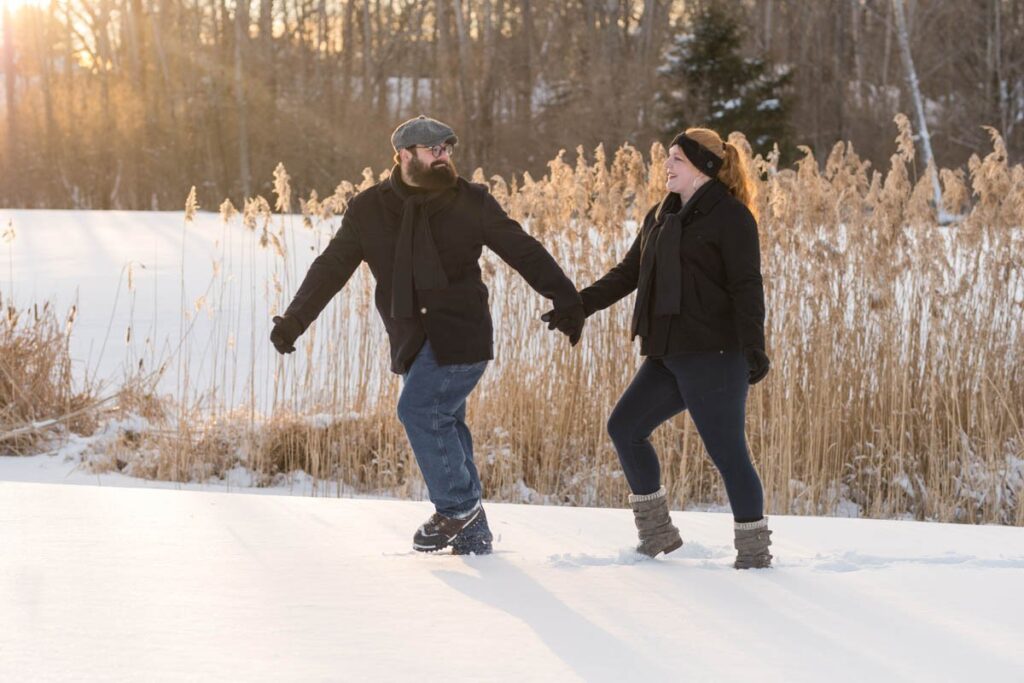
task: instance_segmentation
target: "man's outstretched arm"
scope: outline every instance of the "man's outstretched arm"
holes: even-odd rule
[[[282,316],[274,317],[275,327],[270,338],[280,352],[285,353],[292,351],[294,342],[319,315],[336,293],[344,286],[363,259],[362,249],[355,224],[347,214],[343,217],[341,227],[321,254],[314,260],[293,299]]]
[[[522,228],[518,222],[510,218],[491,195],[487,194],[484,200],[484,220],[483,225],[484,243],[522,276],[533,289],[553,302],[555,308],[561,309],[581,304],[580,296],[574,285],[544,246]]]

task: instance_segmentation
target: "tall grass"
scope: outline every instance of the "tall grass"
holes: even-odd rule
[[[69,351],[69,337],[77,310],[72,307],[63,323],[49,304],[20,310],[0,300],[0,453],[24,454],[33,452],[58,429],[65,427],[81,432],[89,432],[96,427],[95,408],[105,402],[97,398],[95,386],[82,387],[72,378],[72,361]]]
[[[821,167],[808,149],[794,168],[779,168],[776,155],[751,160],[758,171],[768,347],[774,370],[750,394],[746,435],[765,486],[767,511],[1024,524],[1024,334],[1024,166],[1008,166],[1005,145],[992,129],[993,152],[961,169],[942,169],[943,207],[931,206],[927,169],[916,168],[908,121],[898,115],[896,147],[888,169],[871,169],[848,144],[838,143]],[[241,463],[268,483],[299,468],[331,490],[381,491],[423,496],[422,483],[394,411],[400,381],[388,371],[387,341],[373,306],[373,279],[364,265],[286,359],[272,356],[239,368],[234,350],[239,344],[266,345],[255,323],[285,308],[308,263],[294,251],[296,230],[313,230],[321,249],[352,196],[380,178],[367,168],[360,184],[342,182],[331,197],[300,199],[301,217],[287,213],[294,202],[283,166],[275,172],[275,201],[254,197],[238,213],[228,201],[222,207],[222,257],[202,307],[218,319],[214,338],[182,352],[200,354],[210,371],[208,387],[178,397],[125,457],[135,474],[179,480],[218,475]],[[586,505],[622,505],[627,491],[604,422],[641,360],[627,333],[633,297],[592,317],[576,349],[538,322],[547,304],[494,255],[486,252],[483,264],[496,326],[496,358],[470,401],[469,420],[488,498]],[[551,251],[580,288],[598,278],[623,256],[645,212],[663,194],[664,147],[655,144],[647,156],[626,145],[609,157],[602,147],[568,165],[560,153],[543,179],[474,176]],[[725,491],[685,413],[654,433],[666,484],[676,505],[723,505]],[[259,259],[270,260],[271,282],[246,279]],[[261,398],[256,388],[259,377],[273,377],[272,391]],[[239,311],[240,288],[250,288],[251,310]],[[750,153],[744,137],[734,133],[731,140]],[[259,239],[239,240],[242,229]]]

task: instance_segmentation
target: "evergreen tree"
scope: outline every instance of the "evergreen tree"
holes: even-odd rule
[[[786,94],[792,74],[787,68],[778,68],[762,58],[746,58],[741,55],[744,32],[738,20],[719,4],[710,2],[700,4],[691,20],[691,33],[681,32],[672,41],[665,64],[659,70],[664,84],[659,99],[665,114],[667,136],[672,136],[688,127],[703,126],[713,128],[724,137],[734,130],[746,135],[755,153],[767,154],[777,142],[784,155],[789,150],[788,121],[790,104]]]

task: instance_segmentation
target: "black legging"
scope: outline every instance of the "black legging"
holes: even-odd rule
[[[633,493],[639,495],[654,493],[661,487],[659,459],[649,439],[654,428],[688,408],[706,449],[723,478],[735,521],[757,521],[763,517],[763,488],[751,461],[744,434],[745,406],[748,388],[748,368],[742,352],[678,353],[659,359],[646,358],[630,385],[620,398],[608,421],[608,430]]]

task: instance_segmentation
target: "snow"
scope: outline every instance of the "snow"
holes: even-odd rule
[[[429,503],[353,497],[352,489],[295,471],[258,488],[251,472],[238,465],[221,478],[185,483],[145,481],[118,471],[93,472],[88,465],[124,434],[152,428],[142,417],[108,421],[93,435],[65,435],[40,456],[0,458],[0,680],[469,680],[847,680],[1020,679],[1024,625],[1024,528],[774,516],[776,569],[740,573],[732,569],[730,515],[721,511],[673,512],[687,545],[667,558],[649,561],[631,552],[635,531],[628,510],[488,504],[498,552],[490,557],[423,556],[410,550],[411,533],[431,512]],[[190,356],[191,391],[219,383],[229,406],[253,394],[263,399],[277,362],[265,340],[278,297],[265,286],[277,275],[288,293],[330,235],[331,223],[306,231],[294,216],[285,260],[257,246],[259,234],[205,212],[185,226],[182,213],[0,211],[0,228],[13,225],[15,240],[0,244],[0,287],[5,305],[52,301],[60,313],[76,302],[78,315],[70,343],[77,372],[115,383],[136,362],[168,358],[191,326],[182,355]],[[519,480],[513,493],[525,503],[554,501]],[[232,392],[217,375],[230,356],[242,383]],[[1007,459],[1008,487],[1024,478],[1024,459]],[[358,414],[309,414],[308,424],[323,426]],[[857,517],[861,509],[835,489],[837,511]],[[342,314],[357,298],[340,296],[325,315]],[[977,491],[980,472],[965,471],[961,484]],[[205,364],[211,354],[225,362],[213,370]],[[173,370],[162,389],[176,391]],[[348,287],[359,292],[363,269]],[[182,321],[182,300],[194,316]]]
[[[8,244],[0,243],[0,289],[4,303],[23,307],[50,301],[61,318],[76,304],[77,315],[71,337],[70,350],[78,380],[87,376],[116,386],[142,362],[148,372],[167,359],[173,362],[158,389],[180,396],[175,362],[183,357],[189,358],[189,389],[199,394],[215,389],[228,407],[248,401],[250,381],[259,400],[268,397],[278,359],[268,341],[271,317],[288,303],[271,288],[276,276],[290,297],[312,260],[324,248],[339,220],[328,221],[314,230],[303,229],[301,217],[274,216],[270,228],[275,233],[282,220],[288,222],[286,258],[258,245],[262,228],[250,232],[237,217],[225,226],[217,213],[199,212],[193,222],[185,225],[183,212],[18,210],[0,209],[0,227],[12,226],[16,236]],[[365,274],[360,268],[350,286],[359,287]]]
[[[523,681],[712,680],[717,681],[1018,680],[1024,664],[1020,640],[1024,633],[1024,529],[844,519],[773,517],[775,569],[741,572],[731,569],[731,517],[721,513],[673,512],[687,545],[666,558],[648,561],[629,550],[635,531],[627,510],[490,504],[486,507],[497,542],[492,557],[423,556],[410,550],[411,532],[432,512],[429,503],[341,498],[336,499],[0,482],[0,680],[368,680]]]
[[[127,468],[125,472],[92,468],[90,456],[95,455],[104,460],[105,441],[110,438],[111,430],[104,429],[99,434],[88,436],[71,435],[55,450],[29,456],[0,456],[0,481],[31,483],[104,486],[222,492],[238,492],[271,495],[332,496],[353,495],[353,488],[334,482],[319,481],[300,470],[278,474],[270,486],[258,486],[258,479],[251,470],[239,465],[228,470],[226,478],[209,477],[204,481],[179,482],[147,479],[131,476]]]

